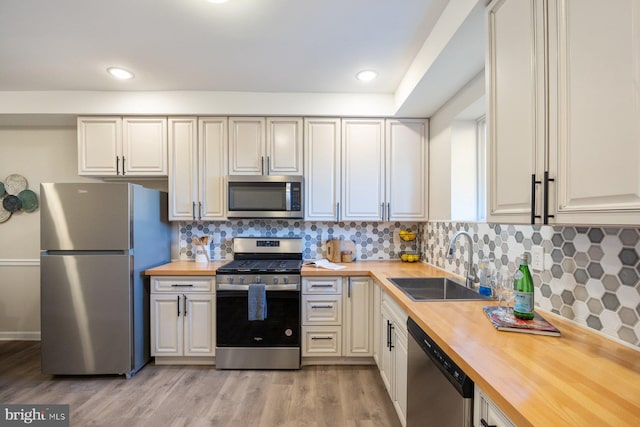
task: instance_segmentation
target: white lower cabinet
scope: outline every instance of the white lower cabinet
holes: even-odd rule
[[[491,401],[477,385],[475,385],[474,392],[474,410],[473,421],[474,427],[485,427],[489,426],[496,427],[515,427],[515,424]]]
[[[371,279],[367,277],[304,277],[302,283],[302,357],[345,357],[349,358],[360,357],[370,358],[373,354],[372,317],[373,285]]]
[[[379,351],[379,364],[380,374],[401,422],[403,426],[406,425],[407,393],[407,371],[408,349],[407,314],[385,293],[381,290],[381,295]]]
[[[309,277],[302,280],[302,357],[338,357],[342,355],[342,277]]]
[[[373,345],[372,324],[373,312],[372,308],[373,294],[373,284],[371,279],[367,277],[348,277],[347,289],[344,295],[344,322],[343,326],[344,344],[343,348],[344,356],[351,357],[369,357],[373,355]]]
[[[151,277],[151,355],[155,357],[157,364],[178,363],[191,364],[212,364],[215,353],[214,277]]]

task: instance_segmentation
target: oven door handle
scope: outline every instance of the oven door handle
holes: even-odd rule
[[[300,290],[300,284],[275,284],[273,285],[265,285],[266,291],[295,291]],[[220,284],[216,284],[216,290],[246,291],[249,289],[249,285]]]

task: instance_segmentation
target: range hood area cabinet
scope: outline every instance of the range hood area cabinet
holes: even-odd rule
[[[596,0],[495,0],[487,8],[488,36],[486,72],[487,78],[489,155],[488,222],[500,223],[590,224],[638,224],[640,217],[640,94],[638,67],[640,54],[638,50],[640,10],[636,2],[623,0],[604,2]]]
[[[83,176],[106,177],[166,177],[168,173],[167,148],[167,117],[101,117],[78,117],[77,121],[78,137],[78,174]]]
[[[230,117],[229,122],[229,175],[303,175],[303,161],[302,118],[296,117]]]
[[[418,119],[391,120],[373,119],[306,118],[304,122],[305,190],[305,219],[321,221],[369,220],[374,221],[419,221],[427,219],[427,168],[428,162],[427,121]]]
[[[226,117],[199,118],[193,117],[169,118],[169,220],[176,221],[207,220],[225,220],[225,180],[226,174],[228,121]]]

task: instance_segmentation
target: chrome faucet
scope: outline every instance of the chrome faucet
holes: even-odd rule
[[[452,259],[454,254],[455,248],[455,243],[458,237],[462,235],[468,238],[469,244],[468,264],[468,268],[466,276],[466,287],[472,288],[475,281],[474,269],[472,264],[473,254],[473,238],[468,232],[464,231],[458,231],[451,240],[448,252],[447,258]]]

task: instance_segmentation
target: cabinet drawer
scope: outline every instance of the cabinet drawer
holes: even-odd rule
[[[474,394],[475,392],[474,405],[474,418],[473,422],[475,427],[482,427],[483,425],[481,420],[483,420],[489,425],[499,427],[516,427],[511,421],[484,393],[477,385],[475,385]]]
[[[342,339],[340,326],[302,326],[303,339],[302,346],[302,357],[313,357],[324,356],[331,357],[340,356],[342,352],[341,345]]]
[[[342,295],[303,295],[302,300],[303,325],[341,325],[342,321]]]
[[[177,276],[164,276],[160,277],[153,276],[151,279],[151,292],[213,292],[214,288],[214,277],[199,277]]]
[[[317,277],[315,278],[303,278],[302,283],[302,294],[342,294],[342,277]]]

